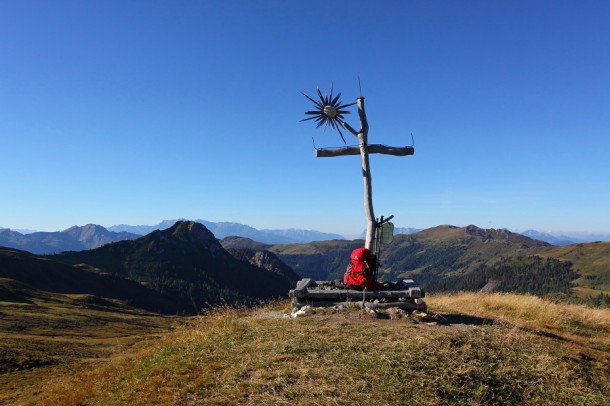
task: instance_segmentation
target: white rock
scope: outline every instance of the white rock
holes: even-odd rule
[[[298,310],[295,311],[294,309],[292,313],[291,313],[290,317],[295,318],[306,313],[306,310],[311,306],[307,305],[305,306],[304,306]]]

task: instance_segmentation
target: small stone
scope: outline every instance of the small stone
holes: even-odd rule
[[[290,317],[295,318],[306,313],[307,309],[311,308],[309,307],[311,306],[307,305],[299,309],[298,310],[294,309],[291,314]]]
[[[395,320],[401,319],[407,317],[407,315],[408,315],[406,311],[402,309],[394,307],[392,307],[387,310],[388,316],[389,314],[390,319]]]

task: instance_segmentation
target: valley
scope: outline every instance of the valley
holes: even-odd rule
[[[46,385],[69,374],[95,367],[99,362],[107,360],[120,353],[129,353],[135,344],[157,339],[185,323],[187,319],[156,314],[132,308],[119,302],[85,294],[62,294],[39,291],[20,286],[12,282],[13,301],[5,296],[0,299],[0,404],[13,405],[39,395],[45,391]],[[5,288],[8,284],[6,280],[0,280]],[[26,296],[28,300],[15,300]]]

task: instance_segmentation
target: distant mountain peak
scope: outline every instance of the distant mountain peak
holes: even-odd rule
[[[230,236],[235,236],[246,237],[259,242],[268,244],[291,243],[299,243],[337,239],[344,239],[342,235],[321,232],[313,230],[291,229],[278,230],[272,229],[267,229],[259,230],[250,226],[233,222],[212,222],[199,219],[193,221],[202,224],[213,233],[216,238],[221,239]],[[192,221],[183,218],[176,220],[165,220],[154,226],[131,226],[122,224],[109,227],[108,230],[113,231],[127,231],[141,235],[145,235],[155,230],[163,230],[172,227],[176,222],[183,221]]]
[[[557,236],[547,233],[541,232],[534,230],[527,230],[519,233],[530,238],[547,242],[553,245],[559,246],[563,246],[572,244],[579,241],[576,239],[565,236]]]
[[[95,224],[87,224],[84,226],[73,226],[63,231],[63,232],[71,235],[78,239],[86,239],[92,236],[97,233],[104,233],[106,234],[110,232],[103,227]]]
[[[95,248],[115,241],[135,239],[141,236],[123,231],[119,233],[109,231],[101,226],[93,224],[88,224],[84,226],[74,226],[59,232],[37,232],[24,235],[10,230],[2,230],[0,237],[0,246],[4,246],[29,251],[36,254],[47,254],[65,251],[76,251]]]
[[[473,237],[485,241],[505,241],[522,244],[524,247],[541,246],[548,246],[549,244],[545,242],[536,240],[524,235],[512,232],[506,229],[495,229],[493,228],[485,229],[472,224],[465,227],[460,227],[449,225],[443,225],[427,229],[420,232],[422,236],[439,239],[451,239],[467,237]]]
[[[184,251],[183,254],[187,251],[192,253],[196,251],[207,252],[216,257],[220,257],[229,255],[216,238],[204,225],[193,221],[178,221],[169,228],[162,230],[156,230],[147,235],[136,240],[146,245],[148,252],[158,255],[171,252],[175,253],[177,249]]]
[[[179,239],[192,241],[197,243],[214,253],[220,250],[224,250],[212,232],[206,228],[203,224],[192,221],[178,221],[172,226],[166,232]]]

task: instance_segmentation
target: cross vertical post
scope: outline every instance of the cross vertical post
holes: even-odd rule
[[[318,125],[326,124],[336,129],[343,140],[343,136],[338,126],[340,125],[358,139],[358,147],[349,146],[334,148],[315,149],[315,157],[331,157],[353,155],[361,155],[361,169],[363,180],[364,209],[367,222],[367,227],[365,237],[365,247],[372,251],[375,234],[376,223],[373,206],[372,191],[372,179],[369,160],[369,154],[374,153],[398,156],[414,155],[414,148],[409,146],[403,147],[393,147],[377,144],[368,145],[368,134],[369,128],[364,105],[364,97],[358,97],[356,103],[341,105],[339,98],[340,94],[332,98],[332,86],[330,96],[323,96],[318,89],[319,102],[304,94],[309,99],[314,102],[316,110],[305,113],[314,116],[301,121],[315,119]],[[350,112],[342,109],[353,104],[357,104],[361,130],[357,131],[344,121],[342,115]]]
[[[372,180],[367,146],[368,142],[368,123],[364,107],[364,97],[357,97],[357,105],[361,127],[357,135],[359,143],[363,181],[364,207],[367,223],[367,227],[365,237],[365,248],[372,250],[374,235],[376,224],[373,206],[372,193]]]

